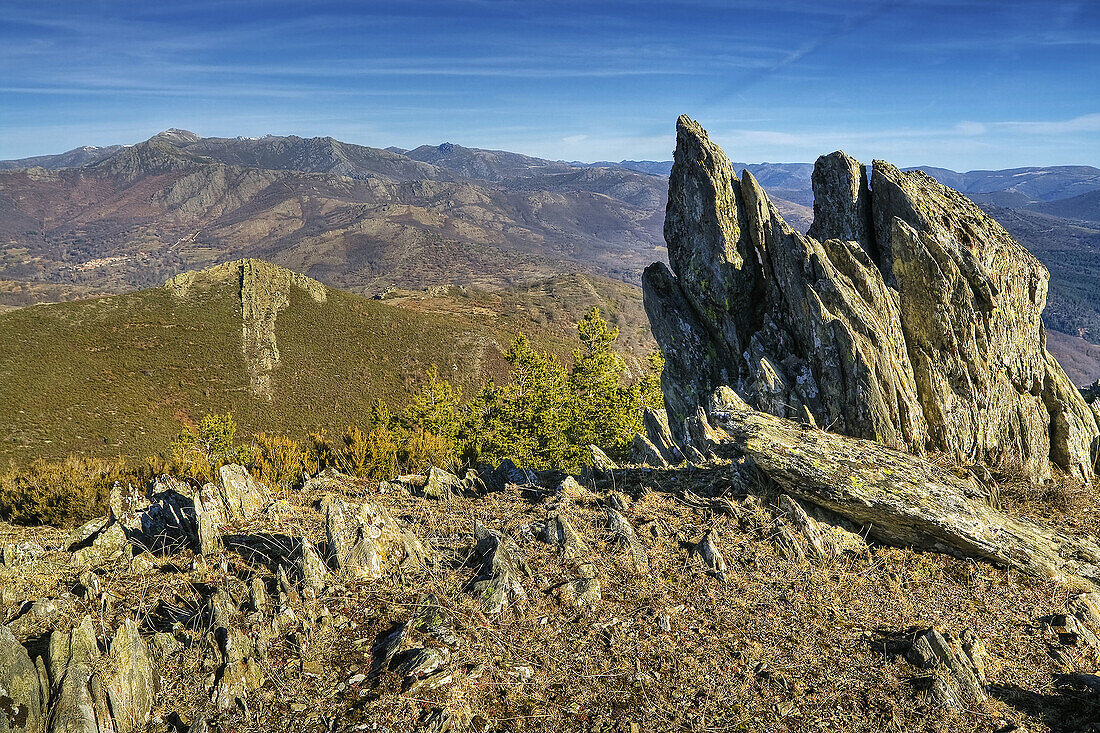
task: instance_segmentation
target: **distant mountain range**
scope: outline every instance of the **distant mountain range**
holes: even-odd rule
[[[445,283],[497,287],[567,272],[591,272],[633,282],[647,263],[664,257],[661,230],[666,183],[661,178],[622,168],[585,168],[503,152],[474,150],[447,144],[402,153],[344,143],[328,137],[203,138],[183,130],[168,130],[134,146],[76,150],[60,155],[5,162],[0,177],[0,275],[2,279],[86,285],[118,292],[158,284],[174,273],[244,256],[260,257],[355,292],[370,293],[394,286],[423,287]]]
[[[450,284],[495,289],[581,272],[636,283],[643,266],[666,257],[661,226],[671,161],[565,162],[447,143],[410,149],[365,147],[325,137],[208,138],[173,128],[132,146],[84,147],[56,155],[0,162],[0,308],[4,305],[5,280],[21,292],[19,305],[34,293],[124,292],[159,284],[174,274],[242,257],[258,257],[360,294]],[[923,170],[980,203],[1050,267],[1052,274],[1048,325],[1095,343],[1100,340],[1100,169],[1083,165],[961,172],[929,167]],[[733,164],[750,170],[767,190],[791,225],[805,232],[812,219],[811,163]]]

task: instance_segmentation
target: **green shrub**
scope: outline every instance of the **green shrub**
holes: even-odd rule
[[[568,373],[554,355],[533,348],[527,338],[521,335],[514,340],[506,355],[511,368],[509,385],[488,384],[468,411],[469,418],[463,432],[467,435],[466,459],[496,463],[508,457],[518,464],[536,469],[574,464],[579,456],[576,446],[570,443],[568,430],[571,413]]]
[[[230,413],[221,414],[207,414],[201,420],[198,426],[186,425],[169,447],[172,472],[204,482],[213,481],[219,468],[223,465],[235,463],[248,464],[252,450],[247,446],[234,445],[236,425]]]

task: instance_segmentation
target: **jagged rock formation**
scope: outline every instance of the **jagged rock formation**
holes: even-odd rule
[[[919,454],[944,451],[961,461],[1016,467],[1033,482],[1050,478],[1052,462],[1077,479],[1091,482],[1100,441],[1098,421],[1046,349],[1042,321],[1048,275],[1042,265],[970,201],[920,172],[903,173],[886,162],[875,161],[869,189],[863,165],[840,152],[819,158],[814,172],[815,220],[807,237],[788,226],[750,172],[736,178],[728,159],[697,123],[681,116],[664,226],[672,272],[662,264],[650,265],[643,278],[646,311],[667,362],[662,380],[674,436],[685,447],[696,445],[686,426],[718,386],[730,386],[755,409]]]
[[[239,283],[242,325],[241,347],[249,373],[251,390],[254,395],[272,400],[272,373],[279,360],[275,326],[278,313],[289,306],[292,288],[300,289],[318,303],[324,303],[328,297],[324,285],[308,277],[257,259],[244,259],[224,264],[206,271],[184,273],[169,280],[165,286],[177,298],[185,298],[197,279],[234,280]]]

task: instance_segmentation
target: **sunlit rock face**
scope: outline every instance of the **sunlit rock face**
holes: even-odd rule
[[[818,158],[814,173],[814,222],[806,236],[788,226],[750,172],[737,177],[727,157],[699,124],[683,116],[677,122],[677,142],[664,229],[671,269],[655,263],[644,274],[645,305],[656,337],[667,360],[663,382],[672,428],[680,442],[692,442],[684,426],[719,385],[732,387],[752,408],[917,453],[947,452],[960,461],[1015,468],[1035,482],[1049,479],[1052,463],[1079,479],[1091,480],[1100,432],[1094,415],[1046,348],[1041,318],[1049,274],[1038,261],[968,199],[919,171],[903,172],[886,162],[874,161],[872,171],[840,151]]]

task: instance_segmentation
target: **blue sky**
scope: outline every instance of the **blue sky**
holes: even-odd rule
[[[669,159],[676,116],[684,112],[699,120],[736,161],[807,161],[839,147],[860,158],[963,169],[1078,163],[1100,166],[1100,2],[1018,2],[1011,0],[794,0],[670,2],[580,2],[488,0],[353,2],[226,0],[33,2],[0,0],[0,159],[58,152],[81,145],[136,142],[171,126],[208,136],[327,135],[366,145],[410,147],[446,141],[567,160]]]

